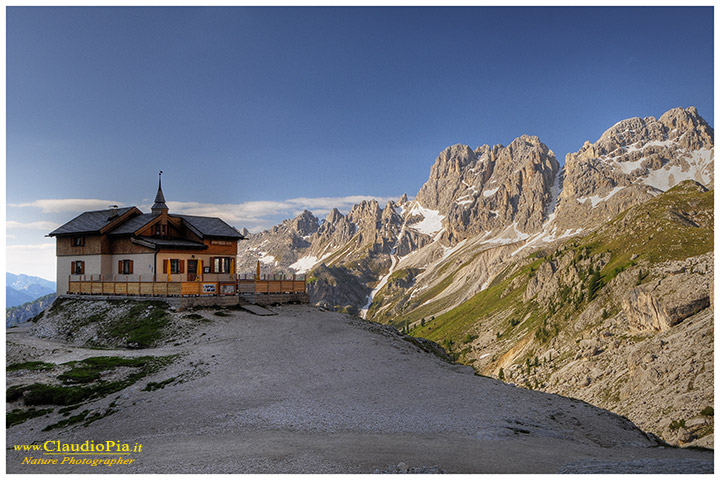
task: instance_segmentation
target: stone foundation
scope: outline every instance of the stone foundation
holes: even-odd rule
[[[115,295],[89,295],[73,294],[59,295],[59,298],[63,298],[87,300],[120,300],[143,301],[161,301],[166,303],[171,307],[179,311],[192,307],[223,307],[248,304],[271,305],[294,303],[309,303],[309,297],[307,293],[289,293],[287,294],[255,294],[220,296],[167,297],[157,296],[137,296]]]

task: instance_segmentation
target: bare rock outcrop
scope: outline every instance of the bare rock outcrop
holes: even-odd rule
[[[695,107],[671,109],[658,119],[651,117],[642,118],[636,117],[621,121],[609,129],[594,143],[586,142],[579,151],[567,155],[563,175],[564,180],[556,211],[555,223],[562,229],[573,229],[590,226],[608,220],[627,208],[643,202],[685,180],[693,180],[711,189],[714,182],[714,151],[713,130],[698,113]]]
[[[705,273],[697,273],[682,270],[673,272],[673,268],[678,268],[671,266],[661,269],[658,273],[659,277],[646,285],[633,288],[626,297],[622,297],[622,308],[630,327],[635,331],[664,331],[681,322],[686,318],[710,306],[710,298],[712,287],[712,278]]]
[[[471,236],[501,230],[512,225],[519,232],[537,232],[547,218],[548,206],[554,202],[554,188],[559,181],[557,177],[560,168],[553,152],[535,136],[522,135],[506,146],[498,145],[491,147],[484,145],[473,151],[466,145],[455,145],[442,152],[431,169],[430,177],[417,194],[417,200],[424,207],[435,210],[445,217],[444,225],[447,230],[447,237],[455,243]]]

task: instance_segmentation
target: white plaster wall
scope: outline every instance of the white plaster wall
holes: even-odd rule
[[[115,278],[119,281],[125,281],[126,277],[130,281],[153,281],[153,269],[154,253],[145,253],[141,254],[123,254],[107,255],[111,264],[107,271],[110,275],[105,279],[109,281]],[[121,275],[117,273],[118,269],[118,260],[133,260],[133,275]]]
[[[68,277],[71,273],[71,267],[73,261],[85,261],[85,275],[72,275],[72,280],[82,280],[84,277],[90,280],[92,275],[96,280],[103,272],[102,270],[103,260],[101,255],[69,255],[57,257],[57,277],[56,281],[58,294],[66,294],[69,286],[68,281]]]

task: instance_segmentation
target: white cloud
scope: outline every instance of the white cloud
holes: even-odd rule
[[[278,201],[252,201],[235,204],[221,204],[190,202],[167,202],[171,213],[219,217],[234,226],[256,232],[269,228],[285,219],[294,217],[305,209],[322,218],[334,208],[346,213],[356,204],[364,200],[376,199],[383,207],[390,200],[396,200],[400,197],[375,197],[367,195],[355,195],[340,197],[301,197]],[[37,276],[49,279],[55,279],[56,273],[55,243],[47,243],[11,245],[6,246],[7,260],[7,271]],[[7,206],[36,208],[47,214],[70,213],[78,213],[89,210],[106,209],[110,205],[121,203],[107,200],[93,199],[45,199],[29,203],[11,204]],[[50,231],[57,227],[56,223],[49,221],[42,221],[23,222],[10,220],[6,222],[6,229],[25,229]],[[149,211],[149,205],[139,207],[145,211]],[[6,238],[15,238],[9,234]]]
[[[6,229],[27,229],[49,231],[56,229],[60,225],[54,222],[45,221],[27,222],[21,222],[9,220],[6,223]]]
[[[96,199],[42,199],[28,203],[8,204],[9,207],[26,207],[39,208],[42,212],[47,213],[81,212],[91,210],[100,210],[109,208],[112,205],[122,205],[122,203],[116,201]]]
[[[55,243],[6,245],[6,271],[15,273],[36,276],[54,281],[56,277],[56,256]]]
[[[316,216],[326,214],[334,208],[346,213],[356,204],[364,200],[370,200],[375,199],[383,208],[391,199],[396,201],[401,197],[379,197],[356,195],[357,196],[334,197],[317,197],[313,198],[303,197],[286,200],[289,203],[295,205],[298,213],[305,209],[312,211]]]
[[[270,217],[279,216],[292,217],[307,209],[311,211],[317,216],[325,215],[335,208],[345,212],[349,211],[355,204],[365,200],[375,199],[383,206],[390,200],[396,200],[400,197],[379,197],[367,195],[355,195],[340,197],[301,197],[278,201],[252,201],[236,204],[221,204],[171,201],[167,203],[171,212],[183,213],[189,215],[216,216],[236,225],[252,224],[267,223]],[[40,209],[44,213],[63,213],[105,209],[112,205],[120,205],[121,202],[97,199],[42,199],[27,203],[8,204],[9,207],[27,207]],[[7,228],[53,229],[56,225],[49,222],[30,222],[26,223],[11,221],[7,221]],[[140,207],[148,210],[150,206],[144,205]]]
[[[191,215],[212,216],[218,217],[239,228],[245,227],[252,231],[257,231],[268,228],[278,223],[280,219],[295,217],[305,209],[312,211],[314,215],[322,217],[327,214],[334,208],[346,213],[356,204],[362,201],[375,199],[383,206],[390,200],[396,200],[400,197],[377,197],[365,195],[356,195],[341,197],[301,197],[289,199],[282,201],[251,201],[238,204],[219,204],[192,202],[167,202],[171,212]]]

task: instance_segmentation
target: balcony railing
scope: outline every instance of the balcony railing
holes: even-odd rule
[[[100,275],[91,276],[70,276],[69,281],[68,294],[96,295],[144,296],[213,296],[268,294],[294,294],[306,292],[306,276],[294,276],[288,279],[281,275],[275,276],[263,276],[259,279],[255,279],[253,275],[234,275],[226,280],[200,281],[143,281],[141,276],[136,280],[131,281],[129,275],[123,280],[116,277],[109,280]]]

